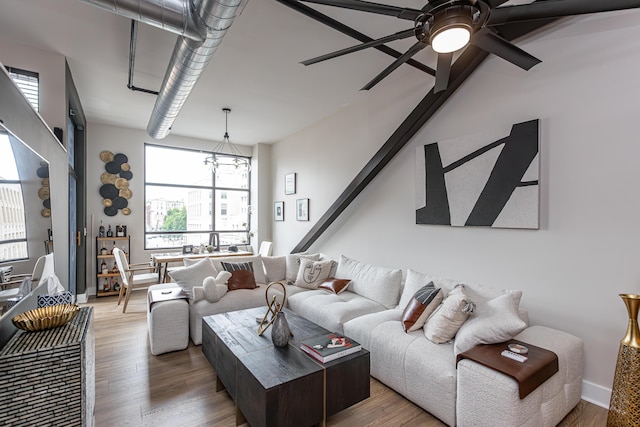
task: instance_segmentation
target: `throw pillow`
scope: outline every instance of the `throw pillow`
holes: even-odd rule
[[[431,283],[435,284],[431,276],[421,273],[411,269],[407,269],[406,279],[404,285],[398,306],[399,307],[406,307],[413,297],[415,293],[423,287]]]
[[[320,257],[320,254],[297,253],[293,254],[286,255],[286,280],[292,283],[296,281],[298,273],[300,266],[300,259],[303,257],[314,261],[318,261]]]
[[[203,282],[204,295],[207,301],[213,303],[217,302],[227,293],[228,289],[227,283],[228,279],[233,275],[226,271],[224,271],[219,273],[217,277],[208,276]]]
[[[461,326],[475,309],[475,305],[465,294],[464,285],[460,284],[449,293],[443,302],[431,315],[424,326],[424,331],[426,338],[435,343],[439,344],[444,343],[450,340],[454,337]]]
[[[526,328],[527,324],[519,317],[516,303],[513,297],[510,293],[506,293],[485,303],[478,302],[476,310],[470,318],[461,326],[456,335],[454,343],[454,351],[456,355],[470,349],[479,344],[494,344],[504,342],[512,338]]]
[[[187,267],[195,264],[203,259],[205,259],[209,260],[210,263],[212,259],[208,258],[183,258],[183,264],[186,268]]]
[[[192,290],[194,286],[202,286],[204,279],[210,276],[217,276],[218,272],[207,258],[200,260],[191,266],[179,268],[169,272],[171,279],[182,288],[184,293],[188,295],[190,299],[193,299],[193,294]]]
[[[323,289],[327,291],[331,292],[335,294],[339,294],[347,289],[347,288],[351,280],[332,278],[328,278],[318,285],[318,289]]]
[[[402,317],[402,325],[405,332],[411,332],[422,328],[430,314],[438,307],[443,298],[443,294],[440,288],[436,288],[432,282],[415,292],[413,297],[404,310]]]
[[[264,267],[265,273],[265,283],[275,282],[282,281],[286,279],[286,256],[263,256],[262,259]]]
[[[386,308],[395,308],[398,304],[401,289],[402,273],[401,269],[392,269],[366,264],[341,255],[339,261],[336,273],[337,277],[347,278],[351,280],[350,291],[376,302],[382,305]]]
[[[222,262],[234,263],[251,262],[253,265],[253,271],[255,280],[257,283],[266,284],[265,275],[263,263],[261,256],[257,255],[258,256],[238,256],[218,258],[210,258],[215,268],[219,271],[223,271],[226,270],[222,266]]]
[[[228,279],[227,286],[230,291],[238,289],[255,289],[257,286],[254,274],[252,262],[239,262],[235,263],[227,262],[220,262],[224,270],[231,273],[231,277]]]
[[[319,284],[329,277],[334,261],[314,261],[307,258],[300,258],[300,266],[296,280],[294,284],[297,286],[309,289],[316,289]]]

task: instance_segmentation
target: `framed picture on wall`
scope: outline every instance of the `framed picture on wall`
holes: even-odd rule
[[[309,199],[307,198],[305,199],[298,199],[296,202],[296,219],[299,221],[309,221]]]
[[[285,175],[285,194],[288,195],[295,194],[296,192],[296,173],[290,173]]]
[[[274,220],[277,221],[284,221],[284,202],[282,201],[276,201],[278,202],[274,202]]]

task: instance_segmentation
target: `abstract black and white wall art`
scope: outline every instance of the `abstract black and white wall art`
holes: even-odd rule
[[[482,226],[500,228],[539,229],[539,119],[513,125],[511,129],[501,129],[491,132],[479,133],[454,140],[439,142],[417,147],[416,166],[416,189],[417,195],[416,224],[432,224],[458,226]]]

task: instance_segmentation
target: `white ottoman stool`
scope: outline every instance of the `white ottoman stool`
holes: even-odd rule
[[[155,291],[163,291],[181,289],[173,283],[167,283],[150,286],[148,292],[147,306],[148,310],[147,313],[149,336],[150,348],[152,355],[158,355],[168,352],[186,349],[188,347],[189,333],[189,305],[188,300],[180,297],[152,302],[151,293]]]

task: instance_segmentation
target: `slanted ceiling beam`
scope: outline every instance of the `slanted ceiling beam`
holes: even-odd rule
[[[402,123],[373,157],[358,174],[326,212],[290,253],[301,252],[307,250],[341,214],[351,203],[439,109],[455,91],[480,64],[489,54],[474,46],[469,46],[452,66],[448,88],[444,91],[434,94],[432,89]]]
[[[452,66],[449,84],[446,90],[436,94],[431,90],[406,118],[373,157],[364,167],[336,200],[297,245],[292,249],[291,253],[306,251],[321,236],[378,174],[430,119],[456,90],[487,57],[488,53],[470,44]],[[509,41],[539,29],[556,19],[550,19],[527,23],[523,25],[504,25],[506,31],[501,35]],[[277,0],[315,19],[317,17],[300,10],[294,5],[299,3],[295,0]],[[491,0],[492,6],[502,4],[505,0]],[[341,25],[338,21],[331,20]]]

